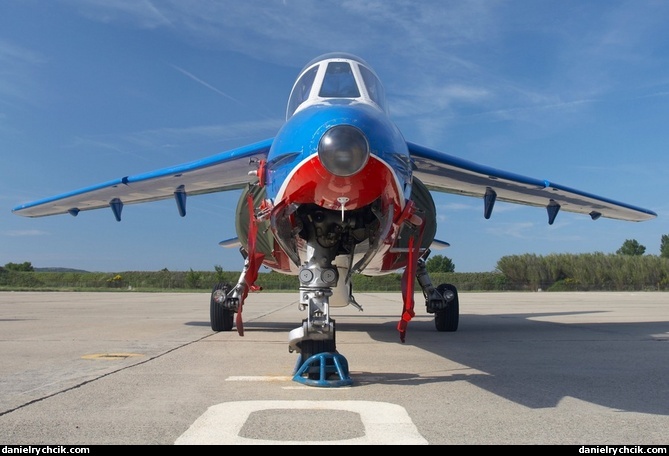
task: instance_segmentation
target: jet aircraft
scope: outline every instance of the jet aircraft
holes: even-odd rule
[[[456,332],[459,324],[459,299],[457,289],[449,283],[433,285],[425,265],[432,246],[448,244],[436,239],[436,212],[432,192],[446,192],[482,199],[484,219],[490,218],[496,200],[545,208],[551,225],[560,210],[584,214],[597,221],[600,217],[639,222],[657,217],[655,212],[546,181],[492,168],[407,141],[390,118],[383,86],[375,71],[362,58],[346,53],[331,53],[317,57],[301,70],[289,95],[285,123],[273,137],[198,160],[135,175],[131,175],[14,207],[15,214],[34,217],[68,214],[75,216],[84,211],[109,207],[119,222],[124,205],[174,198],[179,215],[185,216],[187,197],[215,192],[241,190],[235,222],[237,237],[220,245],[238,244],[245,264],[236,284],[221,283],[214,286],[209,300],[211,330],[243,332],[242,310],[250,292],[259,290],[256,282],[260,266],[299,278],[299,310],[306,311],[306,319],[288,335],[288,351],[299,354],[293,380],[312,386],[342,386],[352,384],[346,358],[336,350],[336,328],[331,309],[350,305],[362,310],[352,291],[353,274],[373,276],[401,272],[403,304],[397,327],[402,343],[414,311],[414,282],[419,284],[424,296],[426,313],[433,314],[437,332]]]

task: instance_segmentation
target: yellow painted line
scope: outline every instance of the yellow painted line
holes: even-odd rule
[[[99,354],[90,354],[82,356],[82,359],[101,360],[114,360],[125,359],[133,357],[140,357],[144,355],[133,353],[101,353]]]

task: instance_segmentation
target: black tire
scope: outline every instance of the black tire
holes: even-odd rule
[[[308,359],[315,354],[328,352],[332,353],[336,353],[336,340],[333,336],[333,339],[319,340],[306,339],[301,341],[299,345],[300,347],[300,365]],[[320,380],[320,369],[315,368],[309,370],[308,375],[309,379],[316,380]],[[332,320],[333,328],[335,327],[334,320]],[[328,365],[332,363],[328,360]]]
[[[448,305],[446,309],[435,311],[435,324],[437,331],[444,332],[453,332],[457,331],[459,323],[459,302],[458,293],[456,287],[451,284],[442,284],[437,287],[437,291],[442,294],[447,290],[449,290],[453,292],[455,296],[453,300]]]
[[[213,287],[210,302],[210,315],[211,329],[216,332],[223,331],[230,331],[233,329],[234,317],[234,312],[228,309],[225,309],[222,304],[215,302],[214,297],[214,293],[219,290],[223,290],[227,294],[232,287],[227,283],[218,283]]]
[[[314,355],[319,353],[330,352],[336,352],[335,344],[333,340],[301,340],[300,345],[302,360],[304,361]]]

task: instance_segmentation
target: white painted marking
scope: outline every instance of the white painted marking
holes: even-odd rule
[[[282,445],[334,444],[345,445],[425,445],[429,443],[421,436],[405,409],[399,405],[381,402],[365,401],[299,401],[244,401],[223,403],[212,406],[192,424],[190,428],[175,441],[175,445],[265,445],[269,444]],[[274,409],[325,410],[329,409],[348,411],[358,413],[364,426],[365,436],[344,440],[310,441],[286,441],[251,439],[238,436],[241,429],[252,412]],[[286,426],[292,426],[287,421]]]

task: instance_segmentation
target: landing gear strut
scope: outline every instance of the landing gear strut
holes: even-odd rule
[[[425,258],[429,255],[429,249],[418,261],[416,277],[425,297],[426,303],[426,311],[435,315],[435,324],[437,331],[444,332],[456,332],[459,324],[459,301],[457,289],[453,284],[442,284],[435,288],[432,283],[427,271]]]
[[[310,386],[333,387],[350,385],[352,381],[349,376],[348,363],[345,357],[337,352],[335,335],[336,331],[335,322],[329,315],[329,299],[332,294],[332,287],[336,285],[339,279],[337,268],[329,266],[323,267],[316,262],[312,262],[302,267],[299,274],[300,286],[300,302],[299,306],[301,310],[307,309],[308,318],[303,321],[301,326],[291,331],[289,335],[289,352],[299,352],[293,380]]]

